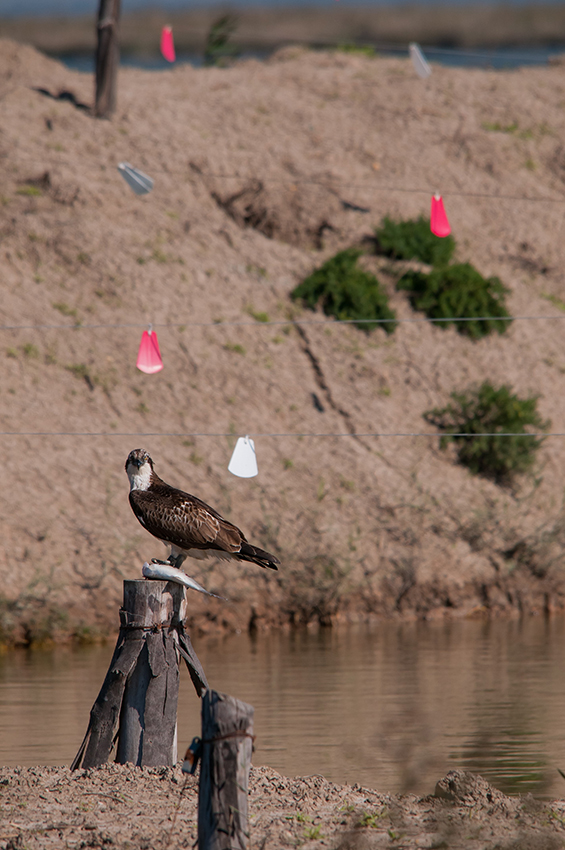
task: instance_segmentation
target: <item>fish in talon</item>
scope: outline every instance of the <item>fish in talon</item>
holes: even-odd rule
[[[176,582],[186,587],[205,594],[211,597],[227,601],[225,597],[213,593],[207,590],[194,579],[181,570],[174,567],[166,562],[159,562],[154,559],[152,564],[145,562],[142,568],[142,575],[148,579],[157,579]]]

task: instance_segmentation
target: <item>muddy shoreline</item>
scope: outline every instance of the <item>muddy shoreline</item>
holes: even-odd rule
[[[284,847],[331,848],[338,850],[370,850],[389,847],[461,850],[493,850],[499,848],[527,850],[555,850],[565,841],[565,802],[540,803],[530,796],[508,798],[479,776],[452,770],[424,798],[411,795],[397,796],[355,785],[336,785],[319,776],[287,778],[267,767],[251,768],[249,795],[251,846],[263,850],[279,850]],[[0,768],[0,850],[43,850],[47,848],[94,848],[127,847],[131,850],[171,850],[194,847],[196,835],[197,776],[185,779],[178,767],[143,768],[110,764],[86,771],[55,767]]]

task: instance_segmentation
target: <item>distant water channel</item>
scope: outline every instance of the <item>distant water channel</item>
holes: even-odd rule
[[[473,50],[424,46],[425,55],[429,60],[446,66],[503,70],[515,69],[520,67],[546,65],[553,58],[565,54],[565,44],[547,46],[529,46],[503,47],[495,49]],[[121,66],[150,71],[170,70],[171,66],[161,55],[140,55],[122,54],[120,60]],[[73,70],[86,73],[94,73],[95,62],[93,53],[61,53],[54,57]],[[201,67],[203,60],[202,54],[177,52],[177,64],[190,64],[196,67]],[[407,58],[407,49],[391,46],[377,46],[377,55]],[[262,60],[268,58],[271,52],[257,50],[252,52],[243,52],[238,59],[256,58]]]
[[[532,792],[538,798],[564,798],[565,782],[556,769],[565,770],[565,677],[564,660],[565,620],[537,618],[519,622],[387,623],[374,627],[354,628],[194,639],[195,646],[212,686],[255,705],[256,765],[266,764],[289,776],[319,773],[336,782],[358,783],[385,792],[432,793],[436,781],[450,769],[461,768],[480,773],[505,793]],[[110,644],[102,647],[64,648],[50,651],[15,651],[0,656],[0,763],[4,765],[70,764],[87,726],[89,712],[105,674],[114,646]],[[199,729],[199,704],[184,668],[179,705],[179,756]]]

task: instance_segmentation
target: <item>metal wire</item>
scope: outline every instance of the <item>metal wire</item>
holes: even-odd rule
[[[345,188],[369,190],[373,192],[381,192],[419,194],[433,195],[437,189],[437,185],[433,188],[407,187],[388,185],[347,182],[338,176],[328,175],[321,178],[298,177],[294,178],[284,178],[275,176],[251,174],[234,174],[203,171],[197,176],[231,180],[259,180],[276,184],[297,186],[303,184],[327,186],[332,183],[336,183]],[[552,198],[543,196],[511,195],[499,193],[477,192],[442,188],[443,197],[467,197],[524,202],[565,204],[565,197]],[[63,159],[54,159],[50,161],[41,157],[29,157],[19,155],[17,159],[13,159],[14,164],[25,162],[35,162],[40,168],[46,165],[53,166],[66,166],[73,169],[76,165]],[[156,174],[177,175],[186,175],[189,167],[182,169],[164,169],[154,165],[143,163],[143,167]],[[113,168],[113,163],[93,163],[91,167],[98,171],[103,164],[107,170]],[[0,159],[6,159],[10,158],[8,154],[0,154]],[[88,166],[81,160],[81,170]]]
[[[225,327],[254,327],[271,326],[308,325],[330,326],[337,325],[423,323],[451,323],[493,321],[501,321],[508,322],[530,320],[560,320],[565,319],[565,312],[563,315],[517,316],[500,316],[428,318],[365,319],[329,320],[302,319],[238,321],[184,322],[151,322],[152,328]],[[0,325],[0,330],[68,329],[73,330],[111,328],[148,328],[148,323],[136,322],[138,323],[122,323],[48,324],[8,325]]]
[[[530,437],[535,438],[558,437],[565,437],[565,432],[532,432],[524,433],[508,432],[452,433],[446,432],[378,432],[356,433],[344,432],[340,433],[286,432],[275,433],[261,432],[246,432],[246,436],[257,438],[338,438],[347,437],[352,438],[383,437],[429,437],[433,438],[452,437],[476,438],[481,437]],[[86,432],[40,431],[0,431],[0,436],[26,436],[30,437],[41,436],[112,437],[149,437],[234,438],[239,435],[232,432],[227,433],[201,432],[118,432],[114,431]]]

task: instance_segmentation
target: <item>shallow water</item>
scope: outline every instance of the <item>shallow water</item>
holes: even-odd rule
[[[310,631],[194,640],[195,646],[212,687],[252,703],[255,707],[256,765],[267,764],[288,775],[322,774],[335,782],[356,782],[387,792],[429,793],[447,770],[460,767],[480,773],[507,793],[532,791],[539,798],[563,797],[565,785],[556,768],[565,769],[565,676],[563,672],[564,620],[527,619],[521,622],[477,622],[386,624],[375,627]],[[68,764],[75,755],[87,725],[89,712],[106,672],[113,646],[66,648],[49,651],[18,651],[0,656],[0,763],[5,765]],[[199,731],[199,704],[184,668],[179,703],[179,754]]]
[[[503,47],[495,49],[473,50],[427,46],[423,48],[427,59],[446,66],[503,70],[515,69],[520,67],[546,65],[551,58],[565,53],[565,44],[547,46],[531,46]],[[170,70],[171,66],[161,55],[143,55],[121,54],[119,63],[125,67],[131,67],[149,71]],[[93,53],[66,53],[54,56],[72,70],[87,73],[94,73],[95,62]],[[203,62],[202,54],[178,51],[176,65],[189,64],[199,68]],[[407,58],[407,49],[376,45],[377,55]],[[266,59],[272,51],[244,51],[238,59],[254,58]]]

